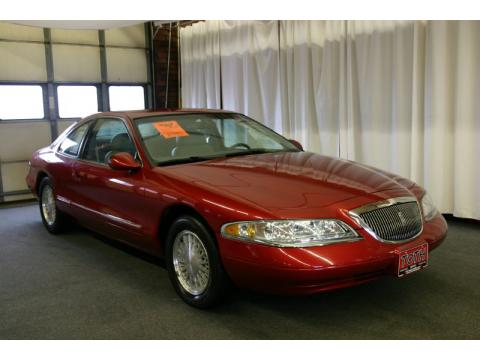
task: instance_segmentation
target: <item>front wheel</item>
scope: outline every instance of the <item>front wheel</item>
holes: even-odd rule
[[[56,234],[60,233],[65,227],[67,220],[65,215],[57,208],[55,198],[54,189],[52,183],[50,179],[46,177],[41,182],[39,186],[39,202],[40,210],[42,221],[47,230],[51,233]]]
[[[200,308],[208,308],[215,304],[225,295],[228,281],[219,256],[215,241],[212,236],[203,224],[195,218],[190,216],[178,218],[172,225],[167,238],[166,263],[170,279],[176,291],[187,304]]]

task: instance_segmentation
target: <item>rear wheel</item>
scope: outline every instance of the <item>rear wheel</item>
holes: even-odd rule
[[[195,218],[190,216],[178,218],[172,225],[167,239],[166,258],[166,263],[170,279],[176,291],[187,304],[200,308],[208,308],[218,302],[226,293],[228,280],[221,263],[216,244],[212,236],[203,224]]]
[[[56,203],[53,185],[50,179],[47,177],[41,180],[39,187],[39,203],[41,216],[43,224],[50,233],[57,234],[64,230],[67,220],[66,216],[57,208]]]

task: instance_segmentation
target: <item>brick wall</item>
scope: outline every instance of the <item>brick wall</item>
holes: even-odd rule
[[[174,109],[179,107],[179,60],[178,37],[178,31],[176,23],[172,23],[171,31],[170,54],[170,62],[168,78],[168,94],[166,94],[167,82],[168,55],[170,28],[168,24],[164,24],[162,27],[154,29],[155,36],[153,40],[154,67],[155,91],[155,101],[157,110],[166,108],[170,108]],[[166,96],[168,95],[167,107],[165,106]]]

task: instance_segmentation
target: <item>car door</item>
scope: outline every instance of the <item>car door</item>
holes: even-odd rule
[[[79,200],[77,206],[81,212],[81,221],[87,226],[108,236],[124,241],[130,242],[139,247],[148,247],[144,242],[144,224],[147,215],[144,202],[143,167],[134,172],[122,170],[115,170],[109,167],[107,163],[108,158],[117,152],[129,152],[133,157],[137,156],[137,151],[124,119],[112,117],[98,118],[88,134],[79,159],[75,162],[74,173],[75,190]]]
[[[78,156],[80,152],[81,146],[92,122],[91,121],[79,125],[73,128],[60,142],[55,153],[50,161],[47,169],[54,183],[57,202],[57,206],[62,210],[76,217],[76,208],[71,205],[77,201],[75,194],[73,175],[74,167]]]

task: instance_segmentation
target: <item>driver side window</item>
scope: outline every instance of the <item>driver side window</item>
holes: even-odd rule
[[[82,158],[89,161],[106,164],[109,158],[113,155],[120,152],[125,152],[130,153],[134,158],[136,155],[136,149],[125,125],[120,119],[107,118],[103,119],[98,119],[96,123],[91,130],[86,143]]]

